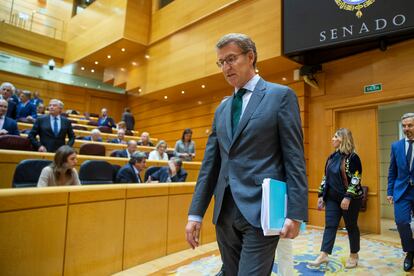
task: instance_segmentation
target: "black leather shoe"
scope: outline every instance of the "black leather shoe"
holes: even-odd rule
[[[406,272],[411,270],[413,266],[413,262],[414,252],[407,252],[406,256],[404,260],[403,268]]]

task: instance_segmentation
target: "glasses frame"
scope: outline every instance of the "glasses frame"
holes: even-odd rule
[[[249,51],[245,52],[242,52],[238,54],[234,55],[235,54],[231,54],[226,57],[222,60],[218,60],[217,59],[216,64],[220,69],[224,66],[224,62],[225,63],[229,65],[233,65],[236,61],[237,62],[239,56],[247,54]],[[230,61],[229,62],[229,58],[234,58],[234,60]]]

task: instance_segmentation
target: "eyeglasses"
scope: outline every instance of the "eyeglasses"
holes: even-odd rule
[[[221,68],[225,65],[223,64],[226,63],[229,65],[233,65],[237,60],[240,55],[242,55],[246,54],[246,52],[242,52],[242,53],[236,55],[232,54],[221,60],[216,61],[217,66],[220,68]]]

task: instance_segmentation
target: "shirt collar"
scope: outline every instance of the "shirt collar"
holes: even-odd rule
[[[60,115],[55,116],[51,115],[50,116],[52,119],[56,117],[59,121],[60,119]]]
[[[249,92],[253,92],[257,84],[260,79],[260,76],[257,74],[256,74],[241,88],[243,88],[249,91]],[[236,89],[235,87],[235,94],[238,90],[237,87]]]
[[[136,175],[138,175],[140,173],[137,168],[133,165],[132,166],[132,167]]]

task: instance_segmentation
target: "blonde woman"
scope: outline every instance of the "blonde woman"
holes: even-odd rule
[[[328,255],[332,253],[338,227],[341,217],[344,218],[345,223],[348,234],[350,246],[350,255],[346,263],[346,268],[355,268],[358,264],[358,253],[360,249],[360,234],[357,222],[363,194],[361,183],[362,166],[359,156],[355,153],[355,149],[351,131],[345,128],[342,128],[337,130],[332,139],[332,144],[335,150],[329,157],[325,166],[325,174],[319,189],[318,200],[318,209],[320,210],[325,207],[325,226],[320,254],[314,261],[308,262],[312,266],[318,266],[329,261]]]
[[[157,144],[155,150],[151,151],[149,155],[148,160],[163,160],[168,161],[168,155],[166,152],[167,148],[167,144],[164,140],[160,140]]]

